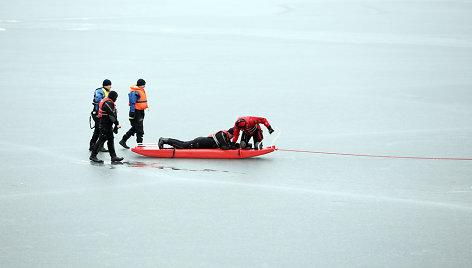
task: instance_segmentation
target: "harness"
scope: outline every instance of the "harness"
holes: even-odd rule
[[[107,116],[108,114],[104,112],[102,108],[104,104],[111,110],[113,110],[114,113],[116,110],[116,106],[113,107],[113,109],[105,102],[109,100],[113,102],[110,98],[103,98],[100,103],[99,105],[99,109],[97,117],[102,118],[100,117]]]
[[[257,124],[254,125],[254,126],[246,130],[248,132],[251,134],[253,134],[257,131],[258,127],[257,129]]]
[[[211,135],[211,136],[219,148],[221,148],[220,142],[218,140],[216,136],[218,133],[222,133],[220,134],[223,135],[224,140],[227,142],[229,142],[229,140],[228,135],[226,130],[222,130],[216,133]]]

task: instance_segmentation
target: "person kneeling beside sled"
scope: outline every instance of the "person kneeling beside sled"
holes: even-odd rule
[[[232,128],[228,130],[222,130],[215,133],[207,137],[198,137],[190,141],[183,141],[171,138],[160,138],[158,144],[159,148],[163,149],[165,144],[169,145],[177,149],[214,149],[219,148],[223,150],[236,149],[237,145],[231,142],[232,137],[234,132]]]
[[[242,135],[240,143],[240,147],[243,149],[250,149],[251,146],[249,142],[250,139],[253,138],[254,144],[254,149],[258,150],[263,148],[262,140],[263,140],[262,130],[259,124],[264,124],[268,130],[271,135],[274,131],[269,123],[266,118],[258,117],[247,116],[245,117],[239,117],[235,123],[234,130],[233,142],[237,142],[241,130],[242,131]]]

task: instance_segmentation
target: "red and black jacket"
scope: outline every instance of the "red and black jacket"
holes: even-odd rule
[[[233,142],[234,142],[238,141],[240,129],[241,130],[249,136],[253,136],[256,132],[257,130],[261,130],[261,128],[258,124],[263,124],[267,127],[270,127],[270,125],[266,118],[261,117],[257,117],[248,116],[244,117],[239,117],[236,122],[234,127],[234,131]],[[244,127],[239,129],[238,124],[238,122],[243,118],[246,123]]]

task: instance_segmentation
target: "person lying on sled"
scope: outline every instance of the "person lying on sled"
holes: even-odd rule
[[[228,130],[222,130],[215,133],[207,137],[198,137],[190,141],[183,141],[171,138],[160,138],[158,144],[159,148],[162,150],[165,144],[169,145],[177,149],[214,149],[219,148],[223,150],[237,149],[237,144],[230,142],[234,132],[232,127]]]
[[[269,123],[266,118],[258,117],[247,116],[245,117],[239,117],[235,123],[234,128],[233,142],[237,142],[241,130],[242,131],[242,135],[241,139],[240,144],[241,149],[250,149],[251,147],[250,143],[248,143],[251,138],[253,138],[254,144],[254,149],[258,150],[263,148],[262,141],[263,139],[262,130],[259,124],[264,124],[268,130],[271,135],[274,131]]]

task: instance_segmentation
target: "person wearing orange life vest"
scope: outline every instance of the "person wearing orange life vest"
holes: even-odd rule
[[[108,95],[111,89],[112,85],[111,81],[109,79],[105,79],[102,84],[102,87],[95,90],[94,95],[92,102],[93,106],[93,109],[91,113],[91,117],[94,121],[94,129],[92,137],[89,143],[89,151],[93,151],[92,150],[99,137],[99,119],[97,116],[98,114],[99,104],[102,99],[108,97]],[[100,148],[100,151],[104,152],[108,152],[104,148]]]
[[[130,87],[131,89],[129,94],[129,108],[130,106],[129,117],[131,127],[123,136],[119,143],[122,146],[127,149],[131,148],[125,143],[128,139],[136,134],[137,143],[142,143],[143,141],[144,130],[143,127],[143,122],[145,115],[145,111],[148,107],[146,93],[144,89],[146,85],[145,79],[138,79],[137,84]]]
[[[91,155],[89,159],[94,162],[103,163],[103,161],[97,158],[97,155],[100,147],[107,141],[108,148],[111,158],[111,162],[118,162],[124,159],[121,157],[117,157],[114,146],[114,137],[113,132],[118,133],[118,129],[122,127],[121,126],[117,118],[117,114],[116,107],[115,103],[118,96],[118,93],[114,91],[110,91],[107,98],[102,99],[99,104],[98,114],[98,118],[100,118],[99,129],[99,137],[93,148]]]
[[[242,149],[246,149],[246,147],[251,147],[247,144],[252,137],[254,141],[254,149],[258,150],[262,148],[262,144],[263,136],[261,127],[258,125],[262,123],[265,125],[269,131],[269,134],[272,134],[274,131],[269,123],[266,118],[258,117],[247,116],[245,117],[239,117],[235,123],[234,129],[233,142],[235,142],[238,140],[240,131],[243,132],[241,137],[240,146]]]

